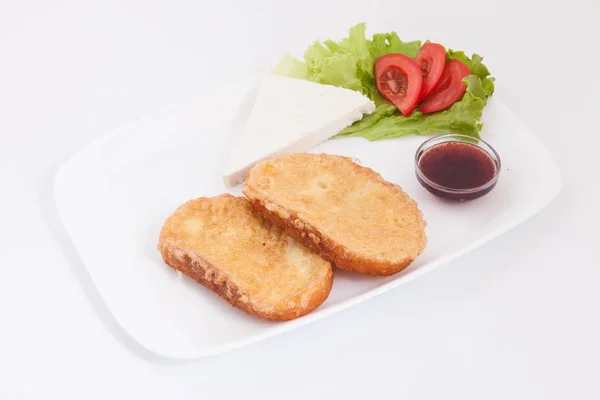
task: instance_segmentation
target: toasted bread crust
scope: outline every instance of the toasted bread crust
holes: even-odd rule
[[[268,205],[260,200],[255,199],[250,202],[264,217],[283,229],[289,235],[317,253],[326,260],[332,263],[337,267],[344,270],[362,273],[373,276],[387,276],[395,274],[407,267],[414,261],[414,258],[408,258],[399,263],[394,263],[374,260],[362,257],[334,241],[319,231],[297,215],[289,210],[277,206],[272,203]],[[291,216],[288,218],[281,218],[281,214]],[[278,213],[276,209],[283,211]]]
[[[158,248],[166,264],[192,278],[197,282],[210,289],[232,305],[248,313],[264,319],[275,321],[283,321],[298,318],[312,311],[324,302],[330,293],[333,282],[333,272],[331,267],[324,270],[319,268],[320,275],[313,278],[310,285],[294,296],[278,303],[273,307],[266,307],[258,302],[238,286],[227,272],[212,264],[194,252],[179,245],[168,235],[161,233]],[[223,195],[218,197],[230,199],[235,197],[229,195]],[[190,203],[190,201],[178,209],[178,211]],[[198,201],[205,199],[197,199],[191,202]]]
[[[424,232],[426,224],[422,217],[421,211],[416,208],[416,216],[419,222],[420,238],[417,244],[418,250],[413,257],[406,257],[399,260],[377,259],[366,257],[359,252],[334,240],[319,227],[293,210],[282,206],[256,188],[255,183],[262,167],[272,161],[268,160],[259,164],[251,170],[250,175],[243,188],[243,193],[250,201],[254,208],[260,212],[265,218],[283,229],[289,235],[317,253],[340,269],[358,272],[373,276],[387,276],[395,274],[408,267],[423,250],[427,241]],[[324,154],[313,155],[319,157],[330,157],[352,163],[356,169],[373,181],[397,195],[407,199],[416,205],[402,190],[399,186],[384,180],[380,175],[371,169],[357,165],[349,158],[340,156],[332,156]],[[293,157],[293,155],[282,157]]]
[[[233,283],[228,278],[220,279],[216,268],[206,261],[195,255],[186,252],[180,248],[171,244],[160,242],[159,249],[166,264],[183,273],[214,292],[232,305],[250,314],[267,320],[278,321],[291,320],[302,316],[314,310],[326,300],[331,290],[333,282],[333,271],[329,270],[323,280],[317,281],[315,286],[311,288],[311,294],[306,305],[302,307],[301,294],[289,300],[294,303],[294,307],[288,307],[284,304],[272,311],[263,310],[255,304]]]

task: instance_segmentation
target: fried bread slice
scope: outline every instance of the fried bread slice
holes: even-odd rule
[[[417,205],[399,186],[386,181],[377,173],[370,169],[357,164],[347,157],[324,154],[296,153],[265,160],[252,168],[243,189],[243,193],[257,210],[276,225],[282,227],[289,235],[302,242],[341,269],[360,272],[370,275],[392,275],[407,267],[426,247],[425,222]]]
[[[290,237],[281,229],[273,225],[256,212],[245,198],[226,194],[215,197],[191,200],[179,207],[166,221],[161,230],[158,247],[165,262],[172,267],[184,273],[215,292],[231,304],[249,313],[268,320],[290,320],[306,314],[322,304],[328,296],[332,287],[333,275],[331,264],[312,252]]]

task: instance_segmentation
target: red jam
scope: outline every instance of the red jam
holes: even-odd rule
[[[496,182],[486,185],[496,177],[497,165],[493,158],[483,149],[473,144],[457,141],[451,141],[437,144],[425,150],[418,159],[418,168],[427,181],[417,174],[417,178],[422,185],[433,194],[449,199],[458,200],[469,200],[483,196],[492,190]]]

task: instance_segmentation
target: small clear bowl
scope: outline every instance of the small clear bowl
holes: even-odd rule
[[[424,188],[435,195],[446,199],[462,201],[476,199],[490,192],[496,186],[499,176],[501,168],[501,160],[494,148],[482,139],[460,134],[445,134],[430,138],[420,145],[415,154],[415,169],[417,179]],[[493,177],[485,183],[479,186],[470,188],[454,188],[443,186],[429,179],[420,169],[420,160],[422,155],[428,150],[435,146],[450,142],[459,142],[475,146],[480,150],[486,153],[495,165],[495,172]]]

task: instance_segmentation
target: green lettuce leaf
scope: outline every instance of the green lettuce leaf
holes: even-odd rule
[[[352,134],[363,131],[365,129],[370,128],[381,120],[391,116],[397,111],[396,107],[390,103],[386,103],[376,108],[376,110],[370,114],[363,116],[363,118],[350,126],[344,129],[338,136],[342,135],[349,136]]]
[[[376,110],[342,131],[337,137],[360,136],[372,141],[398,137],[408,134],[416,134],[427,135],[441,133],[459,133],[477,137],[482,128],[481,119],[487,100],[494,92],[494,78],[490,77],[490,72],[482,62],[482,57],[474,53],[470,58],[462,51],[447,50],[447,59],[457,59],[463,62],[469,67],[471,74],[464,79],[467,89],[461,99],[447,109],[426,115],[416,111],[406,118],[391,104],[384,99],[377,90],[373,71],[374,63],[377,58],[390,53],[398,53],[414,58],[422,45],[421,41],[403,42],[395,32],[374,34],[371,40],[366,38],[366,24],[360,23],[351,28],[348,37],[338,41],[329,40],[314,43],[304,52],[304,62],[285,54],[274,71],[282,75],[345,88],[361,92],[376,103]]]
[[[286,54],[279,62],[275,70],[276,73],[281,75],[299,79],[308,79],[309,71],[307,66],[304,62],[300,61],[293,57],[288,54]]]
[[[375,60],[376,59],[387,54],[402,54],[414,59],[422,44],[421,41],[402,42],[395,31],[390,33],[374,34],[371,44],[371,54]]]
[[[471,74],[475,75],[482,79],[488,77],[490,73],[486,66],[482,62],[483,58],[477,54],[473,54],[470,59],[463,51],[454,51],[450,49],[447,52],[447,60],[456,59],[460,60],[468,66]]]
[[[425,135],[447,133],[455,133],[478,137],[482,126],[480,121],[488,96],[486,90],[482,87],[480,79],[474,75],[470,75],[463,80],[467,85],[467,89],[461,100],[455,103],[448,109],[430,114],[424,114],[416,111],[406,118],[400,112],[389,115],[379,116],[384,106],[378,107],[374,113],[366,116],[361,120],[342,131],[338,136],[342,137],[353,136],[360,136],[372,141],[399,137],[408,134],[416,134]],[[371,123],[371,116],[375,116],[375,121]]]
[[[351,27],[348,37],[338,42],[327,40],[322,43],[316,42],[307,48],[304,54],[304,62],[296,59],[287,54],[282,59],[275,69],[276,73],[286,76],[309,80],[314,82],[342,87],[360,92],[379,103],[383,103],[383,99],[379,95],[376,88],[373,72],[374,59],[371,53],[370,41],[365,38],[366,27],[364,23]]]

